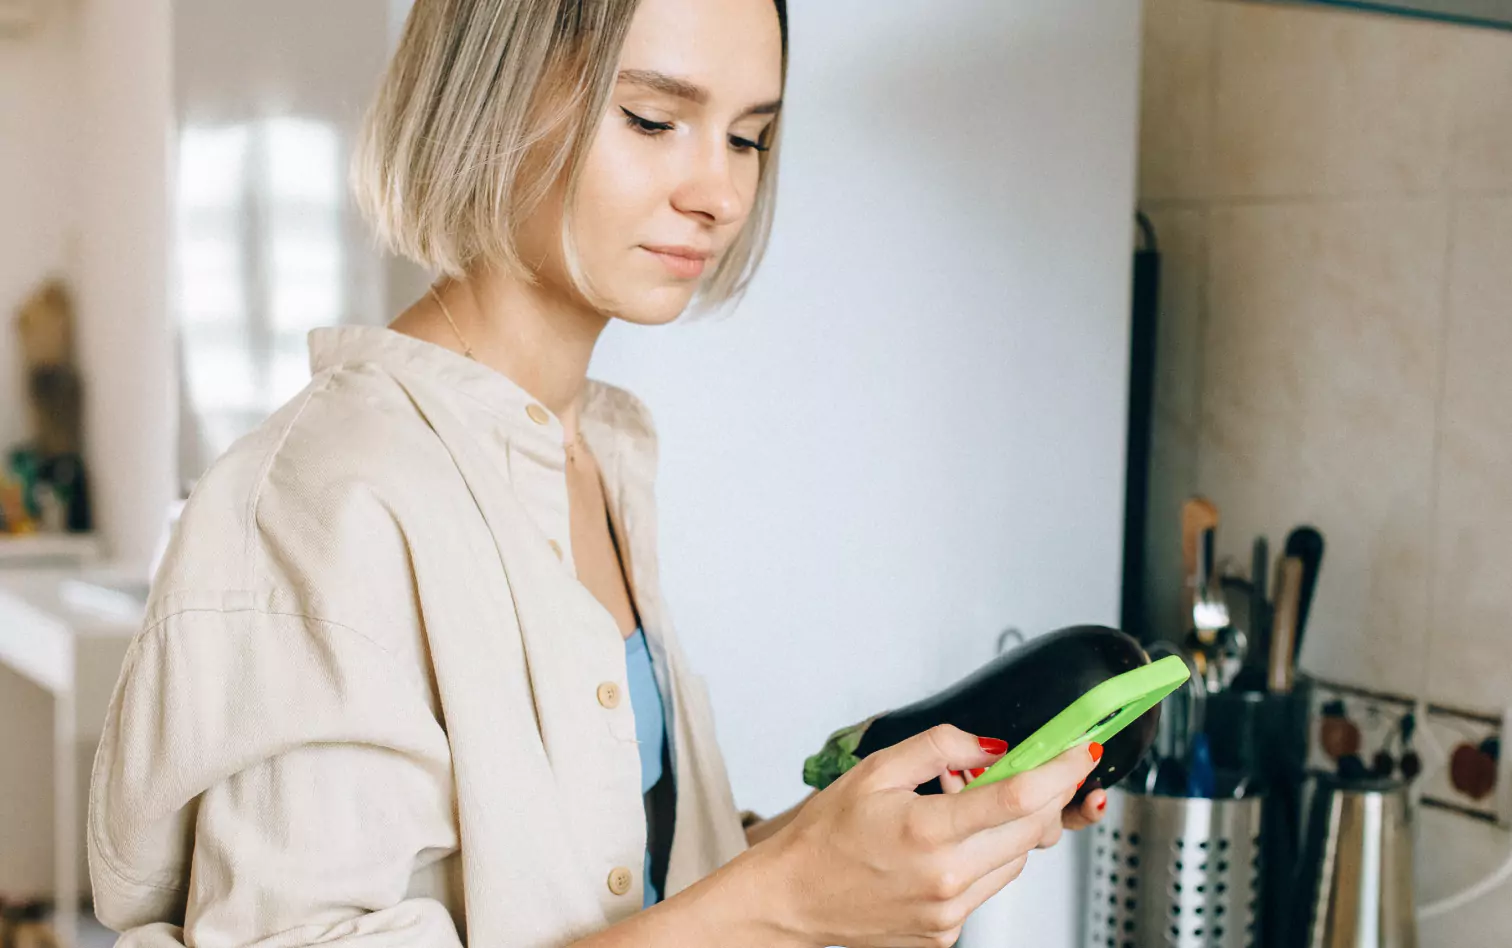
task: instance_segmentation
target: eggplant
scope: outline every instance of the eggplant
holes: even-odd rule
[[[945,722],[974,735],[999,738],[1015,747],[1092,688],[1117,675],[1149,663],[1149,657],[1135,639],[1120,630],[1094,625],[1067,627],[1033,639],[997,657],[950,687],[908,706],[883,713],[832,734],[821,751],[807,759],[804,766],[804,783],[822,790],[865,757]],[[1094,789],[1112,787],[1135,767],[1154,743],[1160,712],[1159,703],[1106,742],[1103,758],[1074,798],[1079,801]],[[921,794],[942,792],[938,778],[917,788]]]

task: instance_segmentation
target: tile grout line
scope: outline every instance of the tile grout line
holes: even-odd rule
[[[1217,153],[1215,127],[1220,107],[1220,87],[1221,71],[1219,63],[1219,53],[1222,48],[1225,31],[1225,18],[1229,11],[1215,8],[1208,19],[1204,71],[1207,81],[1206,97],[1207,113],[1204,124],[1201,145],[1201,185],[1205,191],[1215,183],[1214,162]]]
[[[1201,231],[1201,237],[1197,279],[1198,289],[1196,322],[1197,350],[1192,411],[1192,493],[1202,494],[1202,480],[1201,476],[1204,438],[1207,385],[1208,339],[1210,300],[1212,217],[1210,212],[1205,209],[1198,213]]]
[[[1426,712],[1431,693],[1434,665],[1434,645],[1439,627],[1441,588],[1441,508],[1444,429],[1447,411],[1448,366],[1453,322],[1453,273],[1460,196],[1452,185],[1459,146],[1459,122],[1451,119],[1439,181],[1447,216],[1439,297],[1440,319],[1438,364],[1435,382],[1435,396],[1429,481],[1426,570],[1425,583],[1426,613],[1417,706],[1414,711],[1423,715],[1422,725],[1426,726]],[[1420,788],[1413,797],[1420,800],[1423,792]]]
[[[1512,198],[1512,189],[1500,187],[1482,188],[1447,188],[1391,191],[1368,191],[1326,194],[1224,195],[1189,197],[1143,198],[1142,205],[1155,210],[1170,209],[1187,210],[1214,207],[1286,207],[1309,206],[1332,207],[1373,203],[1442,201],[1455,202],[1469,198],[1490,199]]]
[[[1434,421],[1428,507],[1429,521],[1427,534],[1429,567],[1426,578],[1427,616],[1419,694],[1420,703],[1429,700],[1433,668],[1434,644],[1439,624],[1441,522],[1439,511],[1442,489],[1443,451],[1450,345],[1454,320],[1453,291],[1453,272],[1459,214],[1458,202],[1451,200],[1448,204],[1448,217],[1443,252],[1443,268],[1439,298],[1440,308],[1440,343],[1435,390]]]
[[[1207,401],[1208,332],[1210,324],[1212,255],[1214,208],[1212,201],[1195,202],[1201,229],[1200,253],[1198,261],[1197,334],[1197,353],[1195,371],[1192,447],[1192,493],[1203,495],[1202,469],[1205,439],[1205,408]],[[1220,106],[1220,74],[1219,55],[1225,33],[1225,18],[1228,11],[1216,9],[1211,11],[1207,26],[1204,72],[1207,79],[1207,112],[1201,144],[1201,172],[1203,188],[1210,187],[1213,181],[1213,163],[1215,151],[1215,122]]]

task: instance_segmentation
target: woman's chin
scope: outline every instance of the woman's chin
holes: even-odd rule
[[[649,288],[633,295],[613,313],[614,317],[631,324],[646,326],[666,325],[676,321],[686,310],[696,290],[696,284],[675,284]]]

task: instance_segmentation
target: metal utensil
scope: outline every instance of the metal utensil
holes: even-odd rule
[[[1180,611],[1181,621],[1186,624],[1193,611],[1197,588],[1197,578],[1201,553],[1201,539],[1205,531],[1217,528],[1219,521],[1219,511],[1211,501],[1198,495],[1188,499],[1183,505],[1181,513],[1182,548],[1182,562],[1183,566]]]
[[[1184,701],[1179,690],[1161,703],[1161,713],[1152,750],[1156,759],[1167,759],[1177,756],[1179,744],[1178,732],[1185,728],[1184,711],[1178,707]],[[1191,672],[1190,658],[1181,649],[1166,641],[1160,641],[1151,645],[1146,651],[1151,663],[1172,655],[1181,656],[1187,663]]]
[[[1215,568],[1216,546],[1216,528],[1208,525],[1200,534],[1196,573],[1193,577],[1192,628],[1189,645],[1208,690],[1213,691],[1225,687],[1225,677],[1231,682],[1239,670],[1232,667],[1235,639],[1230,631],[1230,615]]]
[[[1249,642],[1247,635],[1242,629],[1232,625],[1226,625],[1220,632],[1215,652],[1216,688],[1209,686],[1209,691],[1223,691],[1231,687],[1242,672],[1248,654]]]
[[[1227,688],[1245,691],[1265,691],[1268,676],[1271,604],[1258,596],[1250,579],[1234,575],[1224,575],[1221,579],[1221,587],[1233,625],[1245,635],[1245,656],[1239,674],[1228,684]],[[1269,586],[1269,568],[1263,571],[1262,580]]]
[[[1208,646],[1217,640],[1219,632],[1230,624],[1230,615],[1220,588],[1214,565],[1216,541],[1216,528],[1208,527],[1200,537],[1201,551],[1194,592],[1193,623],[1199,639]]]
[[[1252,547],[1251,572],[1251,586],[1256,599],[1263,602],[1268,598],[1269,592],[1268,586],[1269,552],[1268,538],[1262,535],[1255,538]],[[1258,616],[1252,617],[1252,621],[1256,622],[1258,627]]]
[[[1147,793],[1184,794],[1187,782],[1186,763],[1194,737],[1203,730],[1206,690],[1193,656],[1183,648],[1167,641],[1153,643],[1147,651],[1152,662],[1174,654],[1186,662],[1190,675],[1188,683],[1163,701],[1156,739],[1151,751],[1151,763],[1143,784]]]
[[[1256,537],[1252,544],[1251,569],[1248,600],[1247,627],[1250,636],[1251,654],[1257,653],[1262,660],[1268,654],[1270,629],[1269,610],[1270,581],[1269,572],[1270,559],[1268,538],[1262,535]]]

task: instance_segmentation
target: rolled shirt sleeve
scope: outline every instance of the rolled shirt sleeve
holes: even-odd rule
[[[451,948],[462,945],[459,920],[441,900],[411,893],[416,872],[450,857],[458,845],[447,737],[427,695],[381,646],[346,627],[231,597],[178,611],[145,630],[133,645],[114,696],[91,785],[88,844],[97,915],[122,934],[124,948],[172,946],[287,948],[315,945]]]

